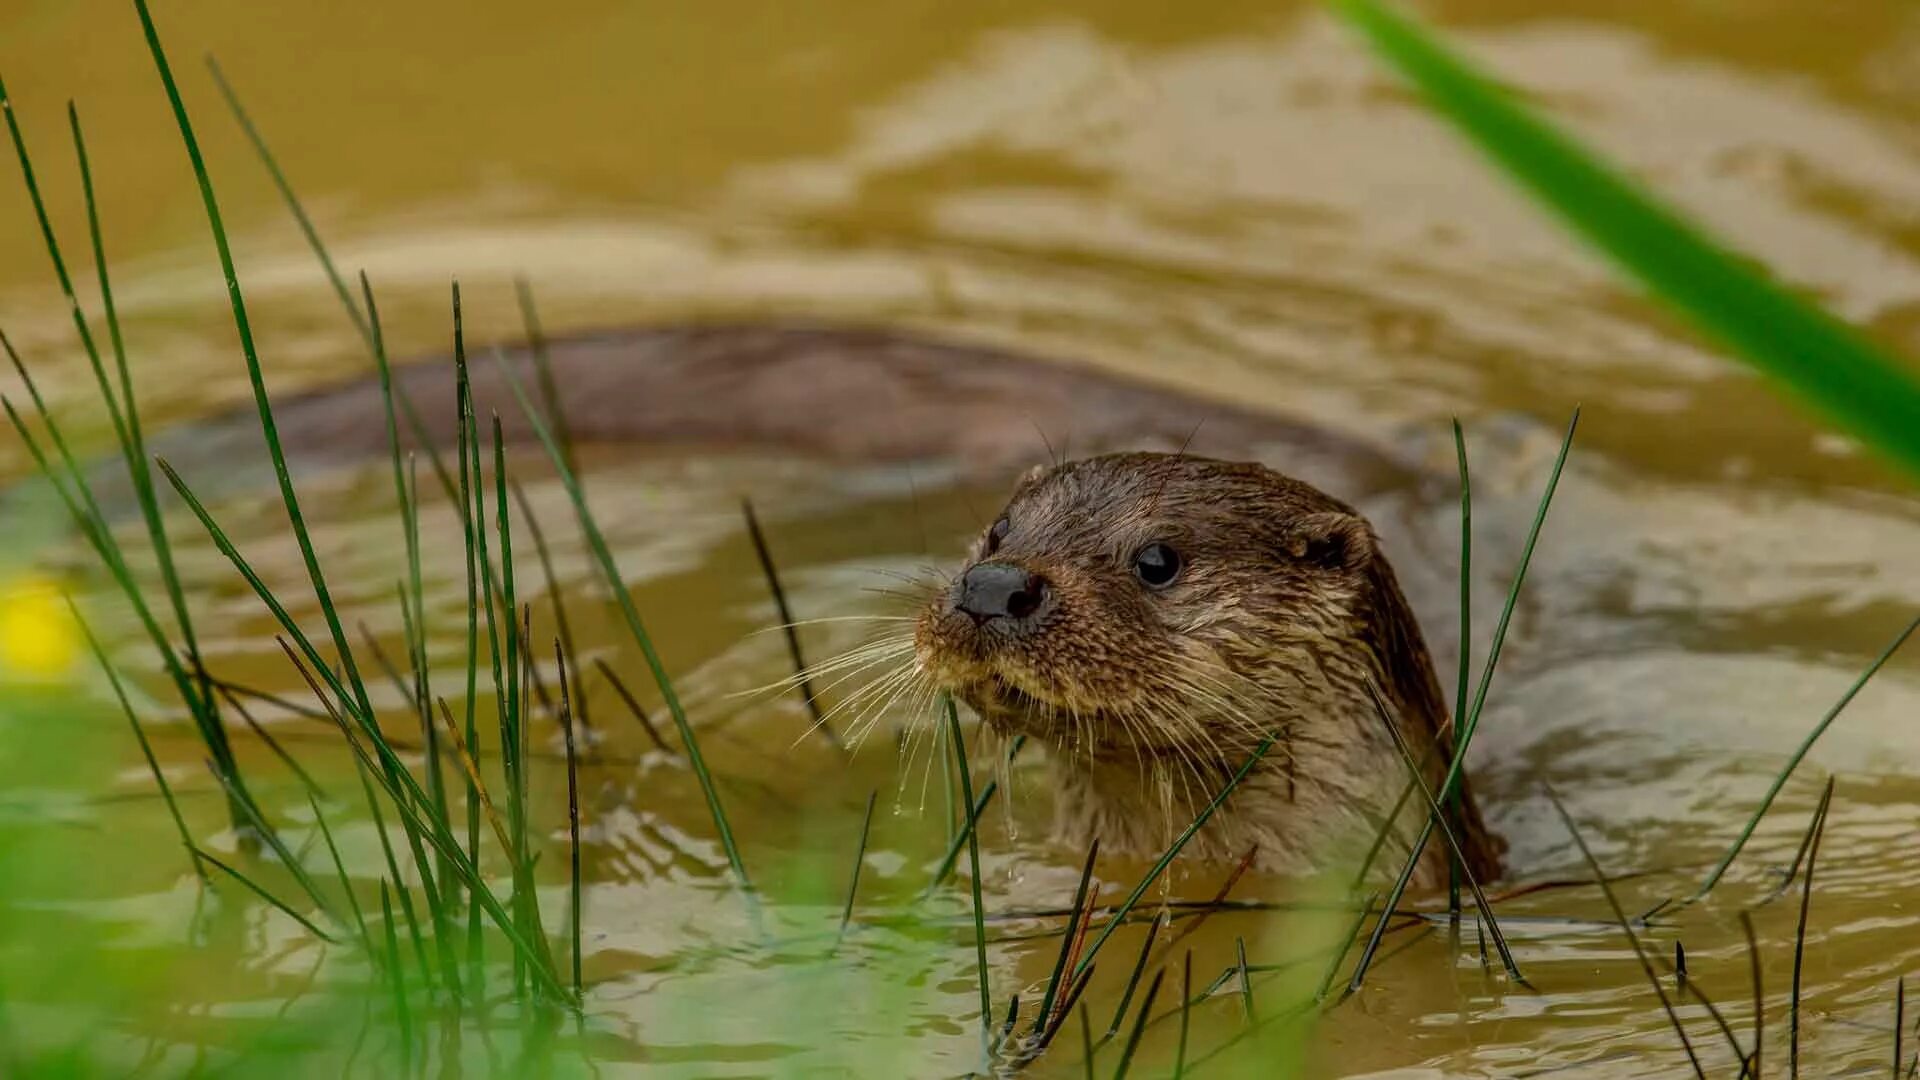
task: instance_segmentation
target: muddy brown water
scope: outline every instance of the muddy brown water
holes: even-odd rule
[[[775,316],[876,323],[1067,358],[1302,419],[1402,462],[1407,480],[1368,497],[1448,673],[1455,661],[1457,521],[1446,420],[1461,417],[1476,461],[1475,659],[1480,655],[1566,414],[1584,405],[1581,435],[1519,610],[1472,762],[1520,883],[1584,873],[1539,784],[1550,780],[1578,819],[1635,912],[1698,882],[1804,733],[1920,604],[1920,518],[1909,487],[1638,300],[1474,159],[1314,5],[1064,3],[778,7],[722,1],[694,7],[338,4],[252,10],[170,5],[160,14],[210,151],[275,391],[292,392],[364,371],[364,352],[192,55],[214,52],[249,103],[346,267],[368,269],[400,354],[445,352],[448,280],[461,279],[474,341],[517,337],[513,276],[531,279],[555,334],[687,318]],[[1920,352],[1920,13],[1908,4],[1442,2],[1424,10],[1579,133],[1781,274],[1894,346]],[[797,702],[729,697],[787,672],[736,499],[757,500],[802,619],[899,610],[883,590],[952,558],[999,498],[1000,484],[934,468],[831,469],[785,456],[595,446],[585,456],[593,501],[718,769],[750,866],[828,904],[845,867],[794,869],[793,850],[849,851],[868,790],[882,807],[863,885],[874,913],[919,889],[943,832],[940,772],[880,735],[847,767],[809,741]],[[584,772],[588,1005],[624,1061],[701,1077],[823,1067],[849,1045],[903,1053],[920,1075],[970,1067],[978,1002],[962,929],[904,976],[914,936],[876,930],[857,947],[872,976],[824,1010],[771,959],[700,952],[740,932],[697,786],[591,683],[601,760]],[[1881,1068],[1891,1047],[1893,981],[1920,959],[1920,754],[1916,660],[1893,661],[1826,734],[1715,898],[1648,932],[1656,952],[1684,940],[1693,976],[1747,1038],[1747,959],[1735,915],[1773,890],[1827,775],[1838,778],[1804,954],[1802,1054],[1817,1076]],[[245,382],[194,192],[133,18],[80,5],[11,7],[0,57],[72,252],[83,237],[59,108],[72,96],[87,122],[118,289],[151,423],[187,421],[245,399]],[[1317,1029],[1316,1072],[1669,1076],[1687,1067],[1670,1025],[1592,887],[1541,892],[1502,905],[1530,990],[1483,972],[1473,946],[1418,932]],[[378,462],[305,474],[320,547],[356,618],[395,641],[399,540]],[[19,185],[0,184],[0,321],[78,418],[89,393]],[[1079,856],[1047,843],[1043,773],[1023,758],[982,848],[986,904],[999,912],[1068,902]],[[236,680],[293,693],[266,616],[209,546],[183,557],[212,664]],[[184,932],[191,890],[173,866],[118,878],[85,909],[106,934],[149,941]],[[269,1006],[319,949],[280,929],[220,944],[246,977],[212,983],[182,1010]],[[553,527],[558,573],[587,653],[646,683],[571,527]],[[298,595],[299,563],[265,488],[224,498],[221,511],[273,582]],[[1783,1063],[1796,893],[1759,910],[1772,1063]],[[150,678],[160,749],[203,833],[220,828],[196,740]],[[75,810],[90,828],[167,844],[166,820],[131,757],[111,800]],[[427,565],[435,660],[451,668],[464,652],[459,550],[437,545]],[[1210,980],[1246,935],[1256,965],[1289,957],[1287,931],[1219,915],[1185,942]],[[998,944],[990,953],[998,998],[1046,978],[1053,941]],[[1231,992],[1194,1010],[1196,1048],[1231,1038],[1245,1021]],[[1689,999],[1680,1013],[1711,1072],[1737,1072],[1707,1010]],[[551,836],[564,837],[564,783],[549,769],[534,790]],[[324,763],[322,729],[270,708],[262,716]],[[535,507],[564,524],[564,493],[522,455]],[[808,628],[815,657],[859,643],[860,624]],[[1168,899],[1211,897],[1221,875],[1191,869],[1166,886]],[[1102,1025],[1125,972],[1112,970],[1088,993]],[[1103,897],[1117,898],[1143,868],[1102,864]],[[1144,1065],[1171,1061],[1173,1024],[1148,1033]],[[379,873],[365,825],[346,838],[357,869]],[[1236,896],[1284,896],[1284,883],[1245,880]],[[7,478],[27,467],[12,437],[0,442]],[[423,528],[452,538],[453,517],[435,504]],[[1077,1045],[1040,1067],[1074,1076]],[[967,911],[956,890],[935,905],[945,919]]]

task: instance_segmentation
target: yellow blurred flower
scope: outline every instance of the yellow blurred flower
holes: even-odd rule
[[[0,678],[41,681],[63,677],[73,666],[79,647],[78,628],[56,584],[42,577],[28,576],[0,583]]]

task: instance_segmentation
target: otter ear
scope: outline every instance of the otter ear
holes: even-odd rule
[[[1353,572],[1362,568],[1374,557],[1376,542],[1372,529],[1364,519],[1354,515],[1337,512],[1319,512],[1305,515],[1293,523],[1285,538],[1287,552],[1294,560],[1328,570]]]

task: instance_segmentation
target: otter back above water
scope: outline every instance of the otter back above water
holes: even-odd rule
[[[1318,485],[1354,497],[1409,482],[1413,474],[1381,450],[1304,422],[1133,380],[1083,364],[885,330],[786,323],[724,323],[639,327],[551,341],[546,347],[559,407],[572,438],[584,443],[630,443],[699,451],[787,451],[845,464],[922,463],[983,477],[1009,472],[1054,456],[1126,449],[1190,450],[1213,457],[1258,458]],[[384,457],[389,445],[381,387],[372,372],[342,384],[274,399],[279,437],[296,470],[338,468]],[[272,481],[258,417],[252,404],[166,431],[150,442],[202,495],[227,493]],[[509,443],[525,443],[535,435],[502,374],[508,371],[534,401],[540,401],[537,367],[528,347],[474,348],[469,362],[472,391],[482,426],[496,412]],[[394,386],[416,408],[428,443],[449,448],[457,439],[455,367],[448,358],[395,365]],[[94,470],[103,505],[123,510],[131,504],[123,469]],[[416,435],[402,422],[402,447],[417,447]]]

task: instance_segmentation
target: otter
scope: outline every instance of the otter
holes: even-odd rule
[[[1426,783],[1434,790],[1449,759],[1442,733],[1449,715],[1420,629],[1367,519],[1323,492],[1258,464],[1233,463],[1181,453],[1131,452],[1036,468],[1026,475],[951,583],[920,611],[913,635],[918,664],[933,683],[960,698],[998,733],[1039,739],[1051,749],[1059,838],[1150,857],[1183,830],[1268,735],[1276,741],[1185,850],[1202,860],[1230,862],[1250,850],[1262,870],[1299,875],[1367,842],[1407,781],[1407,765],[1383,719],[1375,688],[1413,752],[1431,759]],[[1498,876],[1503,846],[1487,828],[1469,790],[1465,786],[1455,830],[1468,868],[1482,880]],[[1444,883],[1448,853],[1438,842],[1427,846],[1413,882],[1421,887]]]
[[[1417,754],[1434,744],[1447,715],[1419,629],[1366,520],[1307,483],[1217,457],[1285,461],[1289,473],[1358,496],[1403,492],[1434,480],[1384,449],[1309,423],[1064,361],[891,329],[767,321],[643,326],[479,352],[470,365],[475,409],[499,415],[507,442],[526,442],[534,431],[507,382],[513,378],[581,443],[798,453],[837,464],[924,467],[973,480],[1008,477],[1038,457],[1050,436],[1086,454],[1112,454],[1029,474],[953,585],[921,618],[919,661],[997,730],[1027,732],[1054,747],[1065,838],[1100,836],[1108,848],[1156,848],[1184,824],[1266,732],[1278,743],[1188,851],[1202,858],[1236,859],[1255,843],[1262,868],[1300,871],[1361,822],[1384,812],[1379,791],[1399,785],[1406,771],[1365,694],[1363,678],[1376,679]],[[275,398],[278,437],[298,470],[344,467],[382,458],[389,448],[381,384],[370,376]],[[207,498],[268,480],[259,422],[251,403],[162,432],[148,443]],[[458,435],[453,365],[442,358],[396,365],[392,384],[419,418],[399,431],[407,447],[451,448]],[[1467,793],[1460,831],[1476,873],[1496,873],[1500,851]],[[111,462],[93,470],[94,487],[111,515],[133,507],[124,468]],[[536,355],[544,350],[556,399],[545,402]],[[1431,883],[1445,854],[1431,845],[1420,881]]]

